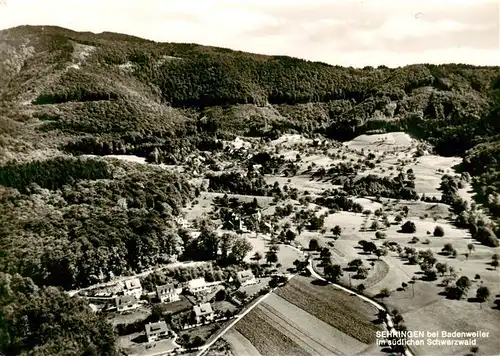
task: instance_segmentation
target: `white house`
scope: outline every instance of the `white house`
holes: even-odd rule
[[[245,270],[237,273],[237,278],[241,285],[249,285],[257,283],[257,282],[251,270]]]
[[[198,324],[202,322],[211,321],[215,318],[215,314],[210,303],[202,303],[204,304],[195,305],[193,308],[195,316],[196,323]]]
[[[156,291],[158,300],[163,303],[168,302],[172,302],[180,300],[180,293],[181,291],[175,288],[174,284],[164,284],[166,285],[156,286]]]
[[[158,321],[160,322],[150,323],[146,324],[145,327],[146,335],[148,342],[152,342],[157,341],[160,339],[167,337],[169,333],[169,330],[165,321]]]
[[[124,283],[124,290],[123,288],[124,295],[130,295],[134,296],[138,299],[141,297],[142,293],[142,287],[139,279],[137,278],[131,278],[133,279],[126,280]]]
[[[201,278],[193,279],[188,282],[188,291],[193,294],[196,294],[201,293],[206,291],[210,288],[206,281],[205,282],[205,278]]]
[[[115,298],[115,302],[116,306],[118,312],[122,312],[137,309],[139,306],[138,302],[136,297],[132,295],[126,295],[122,296],[119,296]]]

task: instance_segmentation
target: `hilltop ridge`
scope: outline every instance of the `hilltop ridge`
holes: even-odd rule
[[[462,64],[435,65],[423,64],[391,69],[386,67],[356,69],[340,67],[283,56],[267,56],[193,44],[159,43],[132,36],[106,32],[98,34],[79,32],[52,26],[21,26],[0,32],[3,55],[10,59],[0,66],[0,74],[7,84],[0,89],[3,102],[15,106],[19,112],[48,121],[42,126],[44,131],[58,131],[75,136],[100,134],[124,140],[131,131],[137,132],[142,140],[149,141],[153,137],[188,135],[211,132],[226,135],[274,135],[276,131],[318,133],[345,141],[365,132],[402,130],[431,141],[443,155],[460,154],[498,132],[498,95],[500,71],[498,67],[478,67]]]

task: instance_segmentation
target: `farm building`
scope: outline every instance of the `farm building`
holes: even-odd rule
[[[129,295],[134,296],[138,299],[141,297],[142,293],[142,287],[139,279],[137,278],[131,278],[133,279],[126,280],[124,283],[124,295]]]
[[[195,305],[193,308],[195,316],[196,323],[200,323],[214,320],[215,314],[210,303],[205,303],[203,304]]]
[[[145,327],[146,335],[148,342],[152,342],[157,341],[160,339],[167,337],[169,333],[169,330],[165,321],[158,321],[160,322],[150,323],[146,324]]]
[[[206,291],[210,288],[206,281],[205,282],[205,278],[201,277],[203,278],[199,278],[188,281],[187,288],[190,293],[195,294],[201,293]]]
[[[249,285],[257,283],[256,279],[251,270],[245,270],[237,273],[237,278],[239,282],[242,286],[247,285]]]
[[[156,286],[156,292],[158,300],[163,303],[167,302],[171,302],[178,301],[180,298],[180,290],[176,289],[174,285],[175,284],[164,284],[166,285]]]
[[[123,296],[119,296],[115,298],[115,302],[116,306],[118,312],[121,312],[136,309],[140,306],[139,305],[135,296],[131,295],[127,295]]]

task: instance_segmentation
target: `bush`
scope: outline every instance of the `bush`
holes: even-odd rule
[[[319,243],[317,239],[311,239],[309,243],[309,249],[315,251],[313,250],[318,250],[319,248]]]
[[[444,235],[444,231],[442,227],[440,226],[436,226],[434,230],[433,235],[436,237],[443,237]]]
[[[215,295],[215,300],[218,301],[224,301],[226,298],[226,291],[223,289],[219,290]]]
[[[408,221],[401,226],[401,231],[404,233],[415,233],[416,231],[416,227],[415,223],[411,221]]]

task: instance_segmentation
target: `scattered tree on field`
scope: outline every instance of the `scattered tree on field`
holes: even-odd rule
[[[360,283],[362,284],[359,284],[356,288],[356,289],[359,293],[363,293],[366,288],[364,284]]]
[[[499,265],[499,261],[497,260],[493,260],[491,263],[491,264],[494,268],[495,271]]]
[[[354,259],[348,263],[348,267],[352,268],[352,269],[356,270],[363,265],[363,263],[361,259]]]
[[[441,252],[442,252],[447,255],[450,255],[454,249],[451,243],[446,243],[442,249],[441,248]]]
[[[337,264],[333,265],[329,264],[327,265],[326,265],[324,269],[324,273],[327,279],[334,282],[337,282],[339,278],[343,275],[343,272],[341,266]]]
[[[436,226],[434,230],[433,235],[436,237],[443,237],[444,235],[444,229],[440,226]]]
[[[278,261],[278,256],[276,252],[270,250],[266,252],[266,257],[265,257],[267,262],[271,264],[273,263],[277,263]]]
[[[387,249],[383,248],[379,248],[375,250],[375,256],[376,254],[378,261],[380,258],[381,257],[386,256],[388,253]]]
[[[436,263],[435,267],[438,273],[440,273],[443,277],[446,272],[447,272],[448,268],[448,265],[445,263]]]
[[[313,251],[318,250],[319,248],[319,243],[317,239],[311,239],[309,242],[309,249]]]
[[[341,227],[338,225],[336,225],[331,231],[334,236],[339,237],[341,235],[342,231]]]
[[[383,299],[384,298],[390,297],[391,293],[390,289],[386,288],[382,288],[379,293],[379,297]]]
[[[286,239],[289,242],[291,242],[296,238],[296,234],[291,230],[287,230],[286,235],[285,233]]]
[[[485,286],[481,286],[477,289],[476,294],[476,298],[479,300],[481,308],[482,308],[482,303],[489,299],[490,295],[490,293],[489,289]]]
[[[416,231],[416,227],[415,223],[411,221],[408,221],[401,226],[401,231],[404,233],[415,233]]]
[[[368,269],[365,267],[362,266],[357,269],[356,277],[359,279],[363,279],[367,278],[368,274]]]
[[[325,247],[320,250],[320,258],[324,264],[328,263],[330,260],[332,255],[330,249],[326,247]]]
[[[263,255],[262,257],[262,253],[258,252],[255,252],[251,259],[257,262],[258,263],[259,263],[261,259],[262,261]]]

